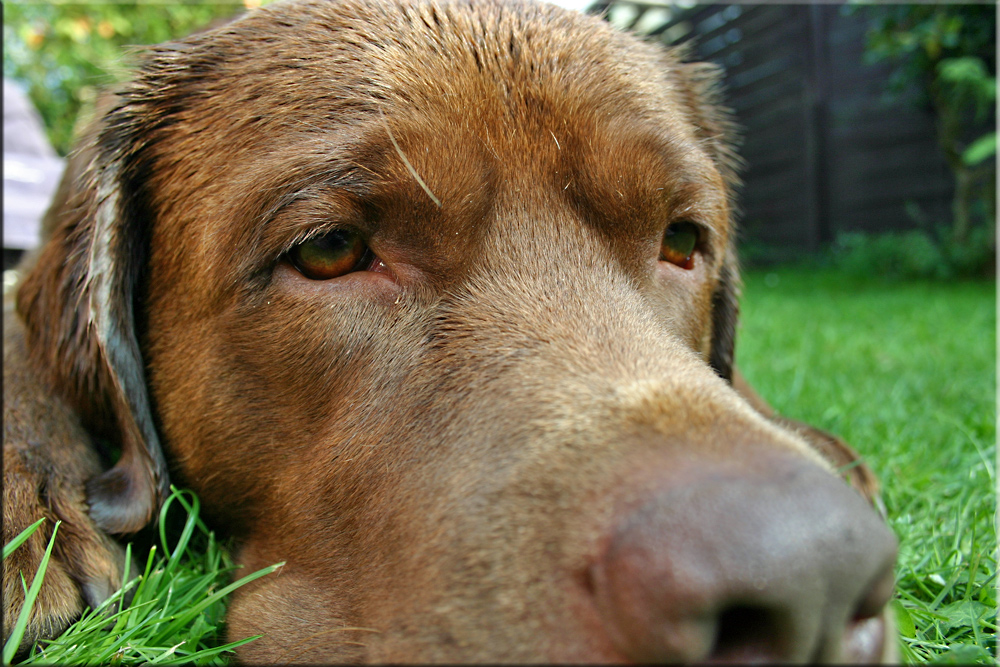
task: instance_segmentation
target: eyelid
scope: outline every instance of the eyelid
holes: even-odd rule
[[[374,232],[361,199],[343,188],[323,183],[312,183],[286,195],[267,212],[262,241],[272,248],[272,259],[280,258],[295,247],[316,237],[341,229],[347,229],[355,231],[368,241]]]
[[[697,235],[697,244],[699,247],[708,240],[712,232],[711,227],[701,222],[697,218],[680,217],[671,221],[664,229],[664,236],[670,230],[679,225],[686,224],[691,225],[694,229]]]
[[[686,216],[675,216],[668,225],[664,228],[664,232],[672,226],[681,223],[691,223],[696,229],[698,234],[697,245],[697,251],[711,255],[713,247],[718,243],[718,232],[715,226],[707,222],[698,214]],[[689,207],[685,212],[690,211]]]

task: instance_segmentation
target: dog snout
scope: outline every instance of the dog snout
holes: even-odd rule
[[[659,480],[613,520],[599,555],[590,565],[585,576],[596,607],[612,643],[625,658],[642,662],[877,662],[883,654],[886,631],[880,615],[891,594],[897,544],[894,536],[860,496],[838,479],[810,462],[776,460],[764,471],[750,474],[708,463],[686,466],[655,475]]]

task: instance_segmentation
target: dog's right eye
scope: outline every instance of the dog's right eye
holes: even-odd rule
[[[309,240],[293,248],[288,254],[289,260],[305,277],[314,280],[330,280],[355,271],[364,270],[372,263],[374,256],[357,231],[340,229]]]
[[[699,238],[699,230],[696,224],[683,221],[669,225],[662,240],[660,254],[660,261],[665,261],[676,265],[684,269],[691,269],[693,265],[693,257]]]

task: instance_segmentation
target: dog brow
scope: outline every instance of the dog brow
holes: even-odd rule
[[[433,193],[418,173],[402,150],[392,133],[391,129],[385,119],[384,114],[380,108],[380,113],[384,127],[395,150],[402,160],[407,169],[431,200],[441,209],[442,203]]]

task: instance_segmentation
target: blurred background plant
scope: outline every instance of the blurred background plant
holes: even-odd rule
[[[88,4],[20,3],[4,3],[3,38],[3,75],[21,83],[43,119],[50,141],[60,155],[66,155],[71,148],[78,121],[85,119],[100,90],[127,77],[127,61],[121,56],[132,46],[158,43],[181,37],[195,30],[242,12],[249,3],[96,3]]]
[[[873,63],[888,62],[893,66],[886,92],[890,100],[915,90],[911,103],[931,109],[935,117],[938,146],[954,178],[954,192],[949,223],[933,225],[912,211],[924,231],[888,236],[876,245],[884,251],[885,258],[903,274],[945,278],[990,270],[995,251],[996,182],[996,6],[992,4],[901,5],[855,6],[869,17],[870,25],[866,37],[866,62]],[[872,248],[864,248],[855,235],[839,239],[839,246],[847,255],[847,264],[856,263],[858,253],[871,253]],[[898,265],[904,253],[912,251],[915,258],[908,268]]]

